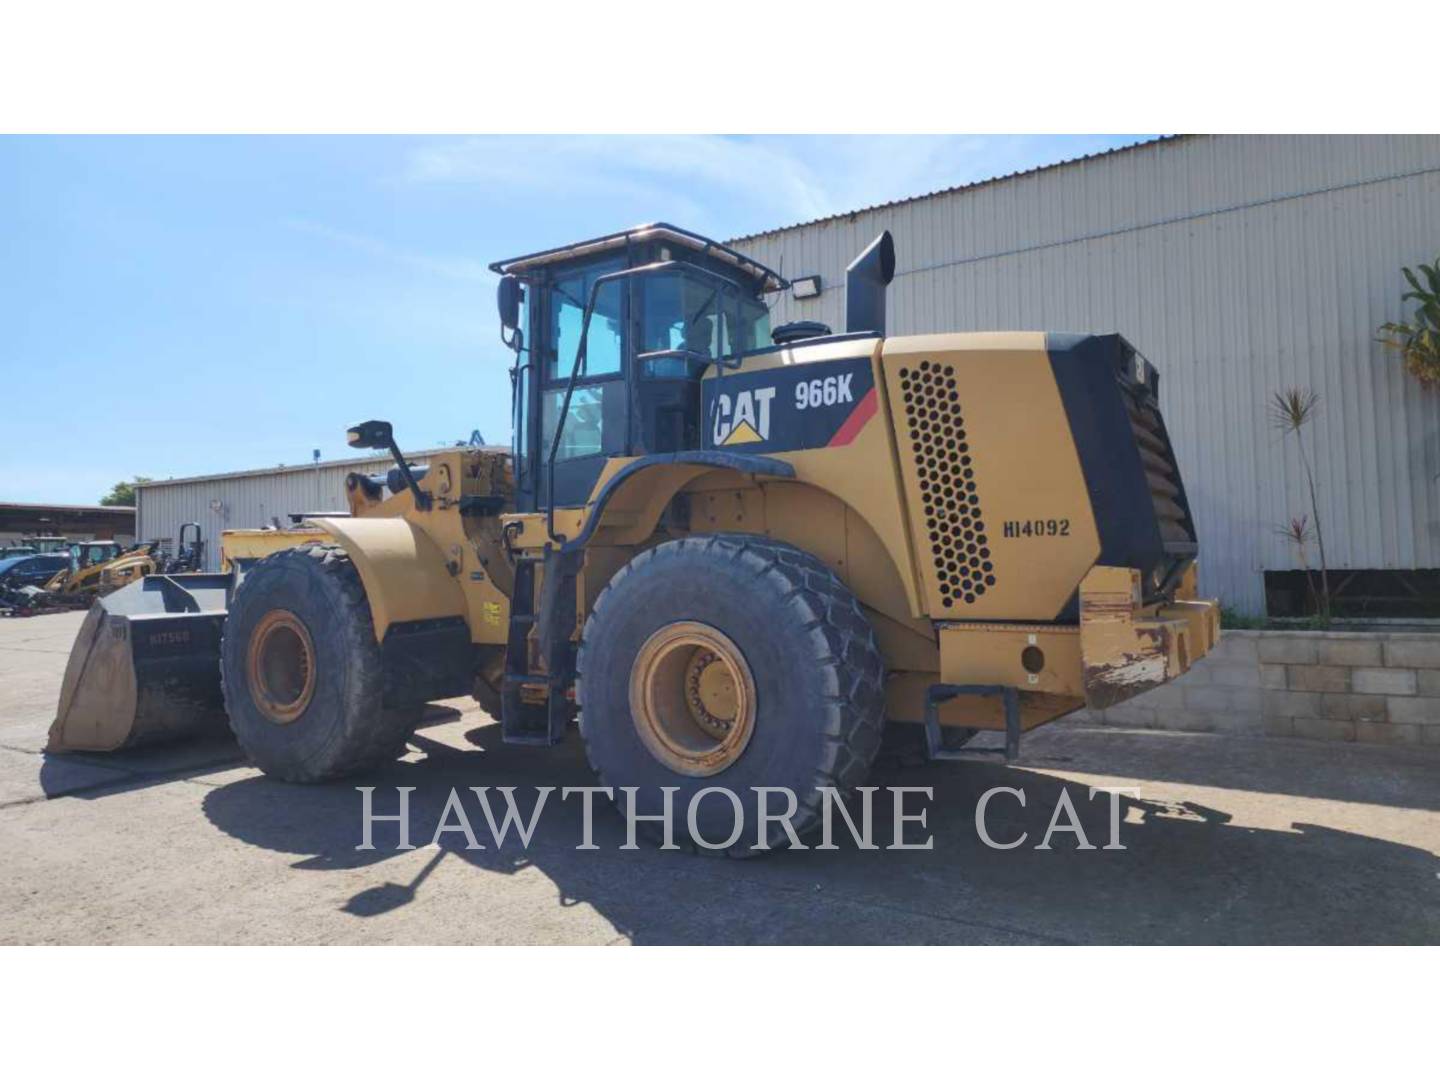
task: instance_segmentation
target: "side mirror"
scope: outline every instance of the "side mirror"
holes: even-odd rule
[[[497,287],[497,305],[501,324],[507,330],[514,330],[518,328],[520,303],[522,298],[522,286],[515,276],[507,274],[501,277]]]
[[[362,449],[389,449],[393,443],[393,429],[389,422],[381,420],[370,420],[347,430],[347,442],[350,446]]]

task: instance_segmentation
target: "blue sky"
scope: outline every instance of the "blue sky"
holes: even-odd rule
[[[0,138],[0,501],[94,503],[115,481],[137,474],[166,477],[308,462],[313,448],[325,459],[347,457],[344,429],[371,416],[391,419],[402,446],[417,448],[465,438],[476,427],[492,442],[509,439],[507,353],[498,341],[489,261],[652,220],[667,220],[722,239],[1123,145],[1144,135],[994,136],[886,137],[440,137]]]

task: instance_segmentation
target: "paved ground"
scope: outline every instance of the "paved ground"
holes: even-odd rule
[[[0,942],[312,943],[339,942],[605,943],[824,942],[977,943],[1094,942],[1440,942],[1440,753],[1434,751],[1054,726],[1029,738],[1019,769],[978,762],[878,770],[874,783],[934,786],[928,825],[935,850],[798,852],[741,862],[656,851],[622,851],[618,817],[597,816],[597,852],[578,851],[579,814],[573,800],[546,814],[527,852],[514,843],[493,851],[476,803],[467,805],[490,850],[395,850],[391,826],[377,826],[378,851],[360,853],[360,798],[352,784],[297,788],[265,780],[226,742],[108,756],[45,757],[41,751],[78,614],[0,622]],[[546,752],[503,746],[490,720],[463,701],[436,709],[405,760],[358,781],[391,793],[376,809],[394,807],[396,785],[414,786],[415,843],[424,844],[452,786],[514,784],[533,801],[535,786],[593,783],[577,744]],[[1107,808],[1086,798],[1089,784],[1135,785],[1141,796],[1126,800],[1121,851],[1076,851],[1070,835],[1056,836],[1054,851],[1035,850],[1062,790],[1069,791],[1094,844],[1107,840]],[[1001,795],[991,816],[998,839],[1030,838],[1015,851],[991,851],[976,836],[973,811],[981,791],[1002,784],[1026,790],[1026,809]],[[887,836],[891,818],[882,803],[876,817]]]

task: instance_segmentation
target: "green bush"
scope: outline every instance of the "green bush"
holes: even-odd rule
[[[1251,616],[1243,614],[1222,603],[1220,610],[1220,619],[1222,630],[1240,630],[1265,629],[1268,620],[1262,616]]]
[[[1440,257],[1433,264],[1401,269],[1411,289],[1402,295],[1402,300],[1414,301],[1419,305],[1411,322],[1387,322],[1379,328],[1382,336],[1378,339],[1388,348],[1400,354],[1407,371],[1425,386],[1440,384]],[[1423,286],[1415,271],[1425,278]]]

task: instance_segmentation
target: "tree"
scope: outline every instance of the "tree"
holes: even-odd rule
[[[100,498],[100,506],[117,506],[134,507],[136,503],[136,485],[150,482],[151,478],[143,476],[135,476],[133,481],[120,481],[115,484],[109,493]]]
[[[1388,348],[1400,354],[1407,370],[1424,385],[1440,385],[1440,258],[1433,264],[1416,267],[1425,280],[1423,286],[1414,269],[1402,268],[1402,273],[1411,289],[1402,295],[1402,300],[1415,301],[1418,305],[1411,322],[1387,322],[1379,328],[1383,336],[1378,339]]]

